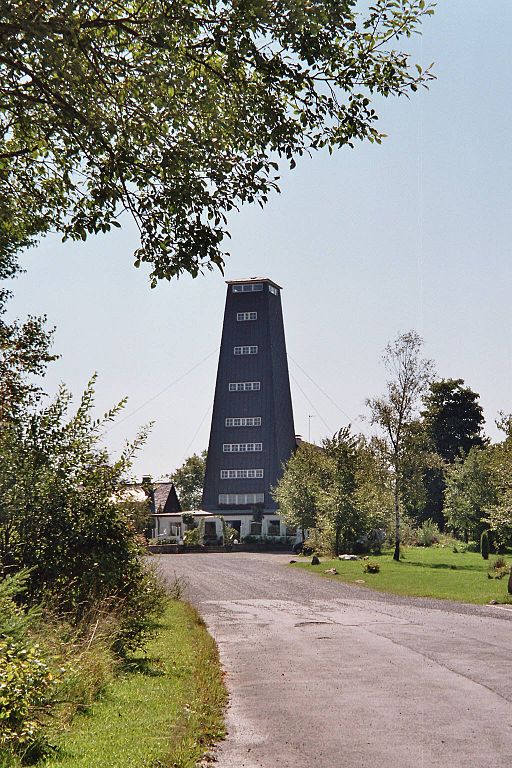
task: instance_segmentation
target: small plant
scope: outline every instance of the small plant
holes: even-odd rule
[[[436,523],[430,519],[426,519],[416,533],[417,546],[429,547],[439,542],[440,531]]]
[[[500,579],[500,580],[509,574],[510,570],[506,560],[503,556],[498,556],[494,561],[489,567],[488,572],[488,578],[493,579]]]
[[[363,571],[366,573],[379,573],[380,569],[380,564],[374,561],[369,560],[364,563],[363,567]]]
[[[490,547],[489,546],[489,540],[488,533],[485,529],[481,534],[480,547],[481,555],[484,560],[488,560],[489,556]]]
[[[187,582],[185,578],[181,576],[178,576],[175,571],[174,574],[173,581],[167,589],[169,595],[171,599],[176,600],[182,600],[182,599],[187,587]]]

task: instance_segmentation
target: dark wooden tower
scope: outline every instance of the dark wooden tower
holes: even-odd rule
[[[226,301],[202,504],[204,510],[231,516],[254,512],[256,508],[275,515],[276,505],[270,491],[281,475],[283,462],[287,461],[295,447],[294,427],[281,303],[281,287],[267,278],[251,278],[246,280],[228,281]]]

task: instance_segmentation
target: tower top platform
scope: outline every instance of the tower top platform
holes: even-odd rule
[[[272,280],[266,277],[251,277],[245,279],[227,280],[225,281],[227,285],[232,285],[254,283],[265,283],[270,284],[277,288],[277,289],[282,290],[282,286],[281,286]]]

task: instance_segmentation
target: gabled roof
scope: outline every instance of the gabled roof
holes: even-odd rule
[[[170,482],[158,482],[153,484],[154,490],[154,509],[155,513],[180,513],[182,509],[174,484]]]

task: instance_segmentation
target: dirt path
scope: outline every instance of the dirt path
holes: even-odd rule
[[[512,759],[512,611],[382,595],[286,567],[288,555],[231,554],[159,556],[159,563],[168,580],[181,575],[188,583],[187,598],[198,606],[219,646],[231,699],[227,720],[228,737],[216,754],[218,768],[369,768],[374,765],[393,768],[500,768]]]

